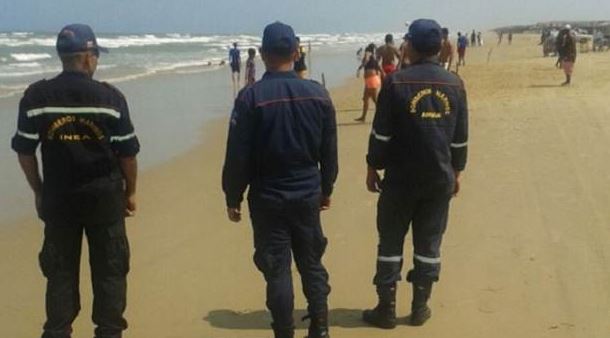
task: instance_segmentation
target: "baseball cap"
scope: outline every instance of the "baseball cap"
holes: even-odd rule
[[[267,25],[264,31],[262,45],[262,50],[266,52],[286,54],[296,51],[298,43],[297,42],[296,36],[292,27],[278,21],[271,24]]]
[[[98,45],[96,37],[91,27],[84,24],[71,24],[63,27],[58,35],[56,45],[57,52],[60,54],[69,54],[83,52],[92,50],[98,53],[101,52],[108,53],[107,49]]]
[[[414,49],[422,53],[435,53],[439,51],[442,43],[442,28],[436,21],[428,19],[418,19],[409,26],[409,30],[405,38],[410,41]]]

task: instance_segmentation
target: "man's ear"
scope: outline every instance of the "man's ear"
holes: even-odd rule
[[[87,54],[85,58],[85,64],[86,68],[92,77],[95,72],[97,67],[97,63],[99,60],[99,58],[95,56],[92,52],[87,52]]]

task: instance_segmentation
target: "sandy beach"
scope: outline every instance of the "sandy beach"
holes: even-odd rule
[[[362,80],[352,79],[332,92],[339,119],[340,172],[331,209],[322,215],[329,246],[324,260],[331,275],[331,334],[333,338],[438,337],[610,338],[610,211],[610,108],[607,99],[610,88],[610,53],[580,54],[571,88],[558,87],[563,80],[562,72],[554,68],[554,59],[542,59],[536,36],[515,35],[514,44],[468,49],[467,67],[459,69],[469,92],[471,133],[470,154],[461,194],[453,201],[448,231],[443,246],[443,272],[431,299],[433,318],[421,329],[402,325],[390,332],[367,327],[360,319],[362,309],[373,306],[376,299],[372,281],[376,258],[375,195],[365,191],[365,156],[370,125],[353,123],[361,106]],[[220,178],[226,139],[227,121],[223,118],[207,123],[200,145],[175,159],[142,172],[139,184],[137,217],[127,221],[132,253],[127,316],[130,326],[125,338],[255,338],[272,336],[264,303],[264,281],[252,262],[252,232],[248,219],[237,225],[227,222]],[[0,226],[0,298],[2,302],[0,319],[1,337],[38,337],[44,318],[44,279],[38,268],[37,257],[42,240],[42,225],[34,218]],[[82,261],[82,311],[74,326],[76,338],[91,336],[91,290],[86,253]],[[410,285],[399,284],[398,314],[402,319],[409,314]],[[306,303],[299,292],[296,299],[299,330],[296,337],[304,337],[306,324],[300,322]]]

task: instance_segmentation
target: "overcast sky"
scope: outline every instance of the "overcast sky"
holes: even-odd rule
[[[488,29],[504,25],[533,23],[550,20],[601,20],[610,19],[610,0],[447,0],[223,0],[4,0],[0,0],[0,31],[42,31],[55,32],[68,23],[80,22],[92,25],[96,31],[121,33],[162,32],[222,34],[239,33],[260,34],[265,24],[277,20],[292,24],[298,32],[305,33],[369,32],[402,31],[405,22],[421,17],[434,18],[444,25],[457,29]]]

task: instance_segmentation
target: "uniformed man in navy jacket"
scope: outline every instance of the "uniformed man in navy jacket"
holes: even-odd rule
[[[445,70],[438,62],[438,54],[441,48],[442,30],[436,22],[431,20],[417,20],[411,24],[406,38],[410,67],[387,78],[379,95],[379,102],[369,142],[367,184],[369,191],[381,193],[378,203],[377,223],[379,236],[377,271],[374,280],[379,298],[379,303],[376,308],[364,312],[363,319],[376,326],[384,328],[394,328],[396,324],[395,302],[396,298],[396,284],[401,278],[404,239],[411,224],[413,233],[413,269],[407,274],[407,280],[413,284],[413,295],[410,320],[411,325],[421,325],[432,315],[427,303],[430,296],[433,282],[438,281],[441,263],[440,246],[447,222],[450,199],[459,191],[460,173],[464,170],[466,162],[468,127],[468,114],[466,94],[462,81],[455,75]],[[382,182],[377,170],[386,170]]]
[[[63,65],[63,72],[53,79],[40,81],[27,88],[20,103],[17,130],[11,146],[19,155],[19,162],[34,193],[39,216],[45,223],[43,247],[39,255],[41,268],[48,281],[46,296],[47,321],[44,325],[43,338],[70,338],[72,331],[72,323],[80,311],[79,278],[83,232],[87,234],[94,297],[92,319],[96,325],[95,338],[120,338],[127,325],[123,315],[126,306],[127,276],[129,269],[129,247],[125,227],[125,216],[134,214],[136,207],[136,185],[137,167],[136,156],[140,148],[130,117],[125,98],[118,89],[106,83],[95,81],[92,77],[96,70],[100,53],[107,51],[98,45],[92,29],[88,25],[74,24],[63,28],[58,35],[56,48]],[[40,143],[41,147],[43,177],[39,171],[36,150]]]
[[[296,36],[290,26],[277,22],[265,27],[262,46],[262,55],[267,71],[261,80],[241,91],[236,100],[231,118],[223,176],[223,189],[225,193],[229,220],[236,222],[241,221],[241,205],[244,192],[249,186],[248,201],[254,231],[255,263],[267,281],[267,305],[273,317],[272,327],[276,338],[292,338],[294,334],[293,311],[293,290],[291,270],[292,254],[301,276],[304,292],[308,302],[309,338],[328,337],[328,314],[327,297],[330,291],[327,272],[321,262],[327,243],[320,225],[320,211],[330,208],[330,198],[337,175],[337,141],[335,111],[329,95],[321,85],[312,81],[300,79],[293,70],[293,64],[298,56]]]

